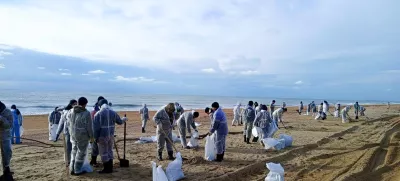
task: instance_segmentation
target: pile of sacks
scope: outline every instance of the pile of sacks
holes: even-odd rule
[[[151,136],[149,137],[140,137],[138,141],[134,142],[137,143],[141,144],[148,143],[153,143],[157,142],[157,137],[155,136]],[[172,138],[173,142],[180,142],[180,140],[176,134],[172,133]]]
[[[173,162],[169,163],[166,169],[166,172],[163,170],[161,165],[160,165],[157,167],[156,163],[152,161],[151,163],[152,165],[152,171],[153,181],[175,181],[183,179],[185,177],[183,172],[182,167],[183,161],[180,153],[179,151],[176,155],[176,159]]]
[[[281,134],[280,133],[279,138],[280,139],[268,138],[262,140],[265,146],[265,149],[268,150],[272,149],[279,150],[283,149],[287,147],[291,147],[293,142],[293,138],[290,136],[285,134]]]

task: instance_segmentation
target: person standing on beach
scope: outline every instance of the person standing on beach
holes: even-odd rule
[[[390,102],[387,102],[387,109],[390,110]]]
[[[283,102],[282,104],[282,108],[286,108],[286,102]]]
[[[307,113],[306,114],[307,116],[310,115],[311,111],[312,113],[312,103],[309,103],[307,106]]]
[[[338,102],[335,106],[334,118],[335,117],[339,117],[340,110],[341,106]]]
[[[301,100],[299,107],[299,108],[298,112],[300,116],[304,108],[303,103]]]
[[[99,151],[97,142],[95,140],[91,145],[91,158],[90,165],[97,167],[97,156],[99,155]],[[100,110],[99,101],[100,101],[106,98],[102,97],[104,96],[99,96],[97,100],[97,101],[94,106],[94,110],[91,113],[91,119],[94,120],[94,117],[96,113]]]
[[[326,115],[329,111],[329,104],[325,99],[323,102],[323,111]]]
[[[359,109],[360,107],[358,102],[357,101],[354,105],[354,109],[356,109],[354,111],[355,115],[355,119],[358,119],[359,113]]]
[[[182,106],[177,102],[176,101],[174,105],[175,105],[174,119],[173,124],[173,128],[174,130],[177,123],[177,121],[179,118],[184,112],[184,110]]]
[[[73,107],[77,105],[77,101],[73,99],[74,100],[70,100],[69,104],[65,107],[61,116],[61,118],[58,126],[56,139],[55,142],[58,141],[59,137],[62,131],[64,134],[64,140],[66,144],[65,144],[67,148],[67,153],[66,153],[68,161],[67,159],[66,161],[68,164],[69,165],[71,158],[72,145],[70,139],[69,129],[67,125],[67,121],[68,114],[70,114],[72,110]]]
[[[223,161],[226,148],[225,144],[226,142],[226,137],[228,133],[228,128],[226,116],[222,109],[220,107],[218,102],[214,102],[211,107],[214,112],[214,115],[210,131],[209,130],[209,135],[211,135],[215,133],[215,146],[217,151],[216,162],[220,162]]]
[[[240,124],[241,118],[240,119],[241,115],[241,104],[239,101],[235,107],[234,107],[233,111],[233,115],[232,126],[235,126]]]
[[[86,173],[86,171],[82,169],[87,152],[89,141],[93,140],[93,125],[90,113],[86,108],[88,101],[85,97],[78,98],[78,105],[72,108],[72,113],[68,114],[67,123],[70,131],[72,148],[71,155],[70,169],[71,175],[80,175]]]
[[[213,111],[208,107],[205,108],[205,113],[209,116],[210,120],[211,123],[213,120]]]
[[[245,143],[250,144],[250,139],[252,135],[252,130],[253,124],[255,117],[255,111],[253,107],[253,101],[249,101],[247,108],[246,108],[244,113],[245,119],[245,124],[243,132],[244,138],[244,142],[247,142]]]
[[[157,149],[158,153],[157,158],[160,161],[162,161],[162,153],[166,144],[169,160],[174,160],[173,154],[172,141],[172,126],[174,119],[175,108],[175,104],[174,103],[170,103],[158,111],[157,111],[152,120],[156,123],[157,127],[156,135],[157,139]]]
[[[149,118],[149,114],[148,109],[146,104],[143,104],[143,106],[140,110],[139,112],[141,116],[142,122],[142,133],[145,133],[145,130],[147,122]]]
[[[98,145],[100,155],[104,166],[103,170],[99,171],[100,174],[113,173],[113,154],[114,138],[115,124],[121,125],[128,120],[126,117],[121,118],[115,111],[111,110],[107,100],[102,98],[98,103],[100,110],[95,114],[93,122],[93,133],[94,139]]]
[[[275,110],[275,100],[272,100],[270,107],[270,112],[272,118],[272,114]]]
[[[9,181],[14,181],[13,176],[10,169],[10,164],[12,156],[11,134],[11,130],[13,127],[13,114],[10,110],[6,108],[5,104],[0,101],[0,132],[1,140],[0,138],[1,144],[1,156],[3,172],[3,175],[0,176],[0,180]]]
[[[312,117],[315,117],[317,114],[317,107],[314,101],[312,101],[312,110],[313,114],[312,112]]]
[[[264,147],[264,143],[262,141],[262,139],[269,138],[268,137],[269,126],[272,121],[270,114],[266,105],[262,105],[261,107],[261,111],[258,113],[257,114],[253,124],[254,128],[256,126],[261,128],[263,133],[261,137],[259,134],[259,137],[263,138],[259,140],[261,140],[261,143]]]
[[[179,118],[177,122],[177,124],[180,136],[181,142],[183,148],[190,149],[190,148],[191,147],[187,146],[186,137],[186,129],[188,133],[191,134],[191,127],[193,128],[195,132],[198,132],[197,128],[195,124],[195,119],[200,116],[198,112],[184,112]]]
[[[14,104],[11,106],[11,110],[13,117],[13,121],[12,136],[15,137],[15,142],[16,144],[20,144],[21,143],[20,132],[20,126],[22,126],[22,124],[23,118],[21,113]],[[14,138],[12,138],[12,144],[14,144]]]
[[[48,119],[49,125],[49,141],[55,141],[57,136],[57,131],[61,117],[61,113],[59,111],[57,106],[49,115]]]

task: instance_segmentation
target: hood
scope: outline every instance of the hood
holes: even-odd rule
[[[6,108],[5,104],[0,101],[0,113],[4,111]]]
[[[74,112],[76,113],[80,113],[86,111],[86,108],[84,108],[81,106],[75,106],[73,109]]]

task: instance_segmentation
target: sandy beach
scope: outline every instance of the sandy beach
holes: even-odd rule
[[[210,162],[203,160],[205,139],[200,140],[200,148],[196,150],[183,150],[178,142],[174,144],[185,159],[182,167],[187,180],[263,180],[269,171],[264,165],[268,162],[281,163],[285,170],[285,180],[291,181],[306,180],[393,180],[400,180],[400,155],[398,155],[400,148],[399,142],[400,138],[400,106],[392,105],[389,112],[386,106],[367,106],[366,116],[361,118],[356,122],[342,124],[340,119],[329,115],[327,120],[321,121],[314,120],[311,116],[299,115],[294,111],[298,108],[291,107],[283,117],[286,128],[281,127],[274,137],[283,132],[294,137],[293,147],[278,151],[265,151],[259,143],[253,143],[249,145],[243,142],[242,127],[229,127],[229,134],[227,138],[225,159],[222,163]],[[64,152],[61,141],[55,143],[48,141],[48,130],[47,115],[24,116],[24,133],[21,145],[13,145],[13,157],[10,169],[15,172],[14,177],[18,180],[67,180],[65,165],[63,159]],[[69,180],[152,180],[151,161],[155,161],[165,169],[170,161],[156,161],[156,143],[138,144],[134,143],[139,137],[156,135],[153,121],[148,122],[146,134],[141,134],[141,122],[138,112],[120,112],[120,115],[126,114],[129,119],[127,126],[127,144],[126,157],[130,162],[130,168],[119,168],[119,162],[115,151],[114,167],[116,171],[110,175],[100,175],[96,172],[77,177],[70,175]],[[195,121],[201,124],[199,128],[200,135],[207,133],[210,122],[203,110],[199,110],[201,116]],[[116,139],[121,157],[123,149],[123,126],[117,126],[117,135]],[[232,110],[225,110],[230,124],[233,117]],[[354,113],[350,110],[350,115],[354,117]],[[168,156],[165,151],[164,157]],[[38,140],[32,141],[26,139]],[[101,168],[95,168],[96,171]],[[154,112],[149,115],[153,116]]]

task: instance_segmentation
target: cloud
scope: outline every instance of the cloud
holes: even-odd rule
[[[83,76],[89,76],[91,74],[82,73],[84,74],[80,74]]]
[[[89,71],[88,74],[103,74],[108,73],[102,70],[92,70],[94,71]]]
[[[155,80],[156,79],[151,79],[143,77],[130,77],[116,76],[114,80],[114,81],[123,82],[138,82],[136,83],[145,82],[154,82]]]
[[[245,75],[255,75],[260,74],[260,72],[251,70],[246,70],[248,71],[241,71],[240,74]]]
[[[71,76],[73,74],[69,73],[61,73],[62,76]]]
[[[5,50],[10,50],[14,49],[14,47],[2,44],[0,44],[0,49]]]
[[[256,69],[260,66],[261,62],[261,60],[257,58],[247,58],[243,56],[236,56],[238,57],[228,58],[224,58],[218,59],[218,63],[219,67],[223,72],[232,73],[243,72],[245,75],[247,71],[249,74],[256,72]]]
[[[0,64],[0,69],[4,69],[5,67],[5,65],[4,64]]]
[[[59,1],[54,5],[41,0],[13,3],[0,2],[1,43],[40,51],[53,54],[64,55],[88,59],[92,61],[175,71],[175,64],[189,63],[187,68],[195,69],[204,64],[204,59],[215,60],[209,63],[217,63],[224,73],[237,72],[249,70],[279,74],[282,69],[286,71],[296,70],[306,61],[320,61],[313,57],[332,58],[342,57],[352,62],[366,57],[364,48],[351,54],[345,53],[358,50],[360,46],[381,45],[385,47],[397,47],[400,37],[395,36],[399,30],[396,17],[399,2],[393,1],[382,3],[378,1],[366,3],[360,0],[312,1],[307,3],[280,1],[224,1],[206,0],[191,2],[180,0],[140,1],[117,1],[107,0],[101,3],[97,0],[79,1]],[[222,57],[245,57],[249,59],[258,58],[260,63],[246,65],[246,60],[238,61],[230,65],[219,60]],[[397,50],[384,55],[397,55]],[[382,54],[383,49],[373,53]],[[246,66],[241,70],[239,63]],[[313,70],[310,65],[306,70]]]
[[[206,69],[202,69],[201,71],[207,73],[214,73],[217,71],[215,69],[211,68],[204,68]]]
[[[47,69],[44,67],[36,67],[41,70]]]
[[[0,50],[0,56],[6,56],[14,54],[13,53]]]
[[[300,85],[303,84],[303,81],[300,80],[295,82],[296,85]]]
[[[60,69],[57,70],[61,71],[71,71],[69,69],[65,69],[60,68]]]

